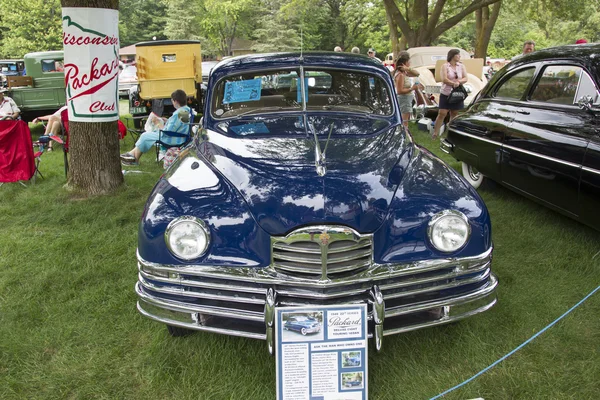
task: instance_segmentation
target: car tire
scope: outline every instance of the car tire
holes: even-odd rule
[[[168,325],[166,325],[168,331],[171,337],[182,337],[190,335],[195,332],[194,331],[189,329],[179,327]]]
[[[461,162],[462,166],[462,175],[475,189],[479,188],[482,183],[484,179],[484,175],[475,168],[465,162]]]
[[[306,336],[307,333],[306,328],[301,328],[301,334],[304,336]]]

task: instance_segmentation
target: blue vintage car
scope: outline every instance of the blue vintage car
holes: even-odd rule
[[[295,331],[300,333],[304,336],[310,333],[316,333],[320,332],[321,328],[321,323],[316,319],[311,317],[303,316],[290,316],[286,321],[282,327],[286,330]]]
[[[345,381],[344,384],[345,387],[349,387],[362,386],[362,381],[358,380],[348,380],[350,381]]]
[[[379,350],[384,336],[451,322],[485,311],[496,303],[497,278],[491,272],[492,248],[490,216],[480,196],[460,175],[428,151],[416,145],[403,128],[390,74],[382,64],[360,55],[333,53],[287,53],[236,57],[221,62],[211,71],[201,131],[154,187],[140,220],[137,258],[140,278],[136,286],[139,312],[166,325],[173,336],[197,330],[266,340],[270,352],[274,343],[274,312],[276,307],[367,303],[370,334]],[[292,74],[297,76],[288,88],[264,84]]]
[[[355,356],[353,357],[349,357],[345,360],[344,365],[344,367],[359,366],[361,365],[361,357],[359,356]]]

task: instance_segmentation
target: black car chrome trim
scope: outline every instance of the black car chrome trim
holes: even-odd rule
[[[599,170],[584,166],[582,168],[584,171],[600,175],[600,170]]]
[[[577,168],[583,167],[579,164],[577,164],[562,160],[552,157],[544,155],[527,150],[504,144],[502,148],[512,150],[519,152],[530,155],[540,158],[558,163],[572,167]]]
[[[494,144],[500,146],[502,146],[502,142],[500,142],[490,139],[472,134],[462,131],[452,127],[448,127],[449,131],[452,131],[458,134],[476,139],[489,143]]]

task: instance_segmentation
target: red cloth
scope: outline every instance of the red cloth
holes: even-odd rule
[[[119,120],[118,119],[118,123],[119,139],[121,140],[125,137],[127,133],[127,129],[125,125]]]
[[[15,182],[21,180],[29,180],[33,175],[35,171],[35,167],[33,147],[30,130],[26,122],[19,120],[15,121],[8,120],[4,121],[0,121],[0,182]]]

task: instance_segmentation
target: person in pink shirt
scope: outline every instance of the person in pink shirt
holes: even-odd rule
[[[443,64],[441,70],[442,85],[440,93],[439,108],[438,114],[435,123],[434,132],[431,138],[435,139],[439,136],[439,132],[447,114],[450,113],[450,120],[454,119],[458,114],[459,110],[464,109],[464,101],[450,104],[448,101],[448,97],[453,89],[468,81],[468,77],[466,68],[460,61],[460,51],[457,49],[452,49],[448,52],[447,59],[447,63]]]

